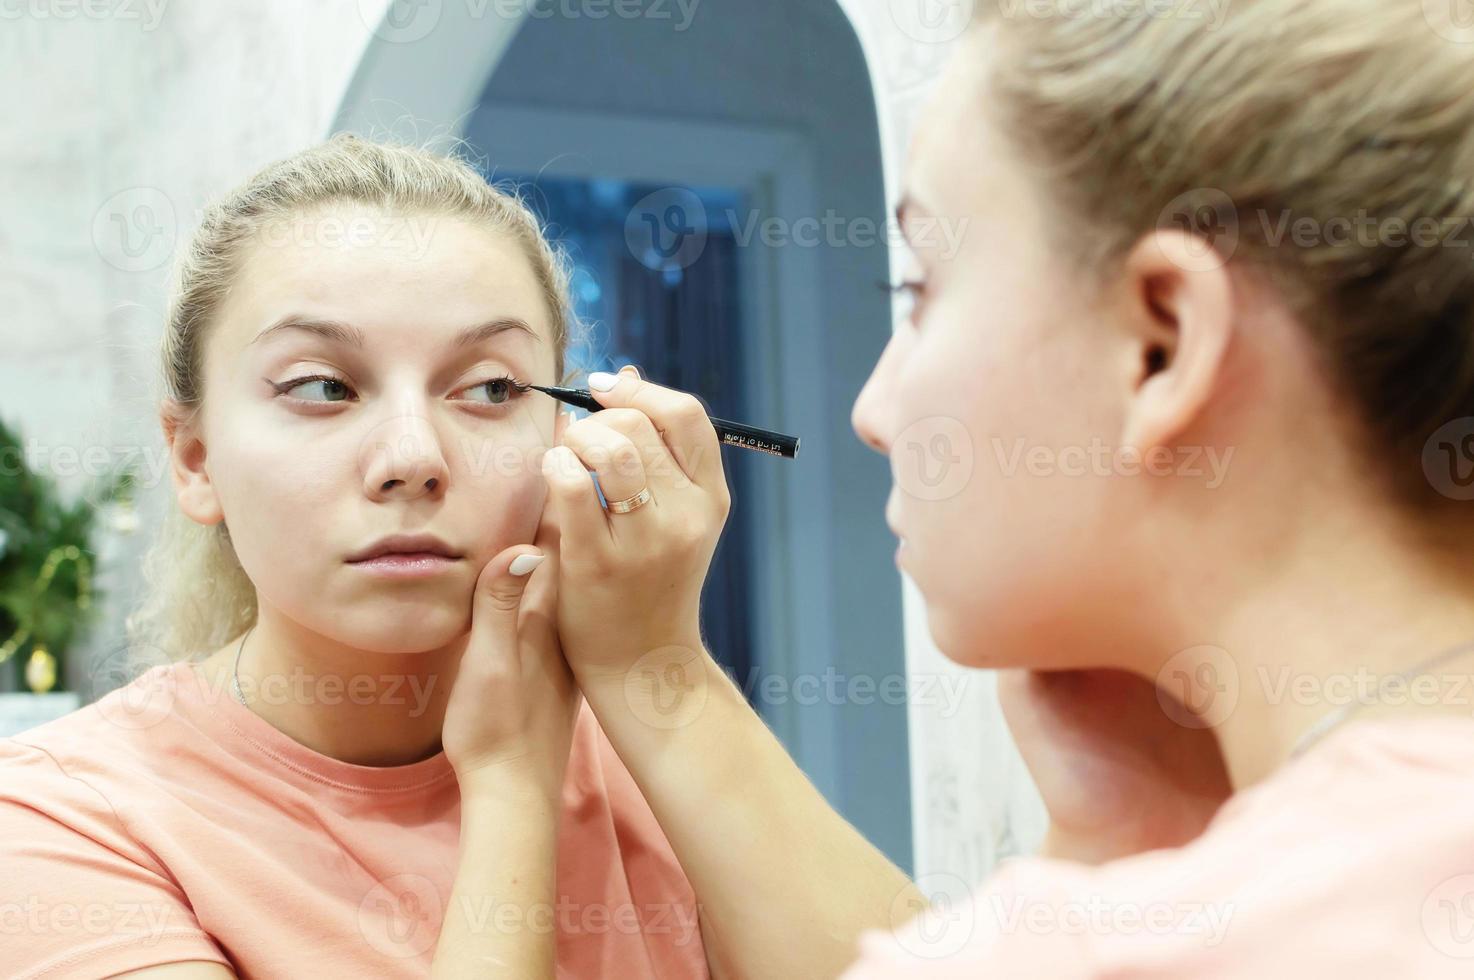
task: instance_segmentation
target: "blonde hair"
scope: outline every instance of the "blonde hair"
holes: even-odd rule
[[[246,253],[268,225],[339,203],[362,203],[388,212],[464,218],[512,238],[528,257],[550,314],[557,383],[568,383],[566,354],[572,334],[581,328],[570,303],[570,263],[564,251],[547,240],[537,217],[511,185],[494,186],[454,151],[444,154],[419,146],[372,141],[345,132],[264,168],[207,208],[191,241],[175,262],[161,348],[162,389],[191,418],[203,407],[203,349]],[[145,594],[125,623],[131,657],[136,661],[180,660],[218,647],[256,622],[256,591],[237,558],[225,523],[202,527],[171,504],[143,564]]]
[[[1314,339],[1330,389],[1351,407],[1353,441],[1388,492],[1416,512],[1449,505],[1423,473],[1428,438],[1445,423],[1474,414],[1474,281],[1469,223],[1474,205],[1474,46],[1445,36],[1419,3],[1394,0],[1235,0],[1216,25],[1201,2],[1115,4],[1121,15],[1090,14],[1088,0],[987,0],[974,17],[970,42],[986,42],[984,109],[1041,179],[1060,248],[1102,285],[1132,245],[1157,228],[1184,225],[1206,236],[1222,256],[1274,282]],[[1437,247],[1413,242],[1417,224],[1439,228]],[[1376,233],[1350,230],[1362,218],[1376,223]],[[1450,229],[1462,239],[1460,248],[1443,242]]]

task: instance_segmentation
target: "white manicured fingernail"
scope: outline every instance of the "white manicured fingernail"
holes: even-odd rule
[[[514,576],[521,576],[529,573],[538,567],[545,559],[545,554],[524,554],[516,557],[509,567],[510,574]]]
[[[593,372],[588,377],[588,382],[591,389],[603,392],[611,390],[618,382],[619,378],[616,375],[605,372]]]

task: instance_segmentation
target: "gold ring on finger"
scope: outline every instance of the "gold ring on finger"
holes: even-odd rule
[[[617,501],[611,500],[607,501],[609,512],[619,514],[629,513],[648,503],[652,499],[650,491],[647,486],[630,497]]]

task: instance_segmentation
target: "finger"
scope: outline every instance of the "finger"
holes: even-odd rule
[[[596,372],[589,375],[589,389],[598,402],[607,408],[634,408],[647,415],[661,435],[673,458],[691,480],[711,492],[725,488],[718,438],[706,410],[695,396],[639,379],[631,373],[611,374]]]
[[[503,550],[484,567],[479,575],[473,599],[472,628],[466,655],[474,657],[474,663],[496,670],[520,671],[517,642],[519,613],[530,572],[545,560],[545,556],[532,546],[521,544]]]
[[[653,490],[666,490],[668,495],[692,484],[690,478],[672,456],[668,446],[648,416],[635,408],[608,408],[589,415],[583,420],[591,424],[605,426],[624,435],[634,444],[644,465],[644,476]]]
[[[585,466],[597,474],[600,489],[607,501],[625,500],[650,486],[650,478],[645,469],[640,450],[627,435],[599,422],[591,416],[579,420],[569,426],[565,434],[565,444],[577,454]]]
[[[544,453],[542,471],[548,486],[548,498],[544,506],[554,509],[552,517],[559,530],[561,558],[568,559],[570,543],[607,540],[610,533],[607,520],[588,469],[569,446],[555,446]]]
[[[545,505],[534,537],[533,546],[547,558],[531,575],[522,600],[519,621],[519,633],[526,628],[530,619],[539,618],[552,621],[556,614],[557,587],[559,572],[560,531],[556,521],[556,509]]]

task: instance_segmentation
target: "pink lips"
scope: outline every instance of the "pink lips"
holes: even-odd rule
[[[350,563],[354,567],[385,577],[397,579],[414,579],[430,577],[450,571],[460,560],[430,553],[390,553],[371,559]]]

